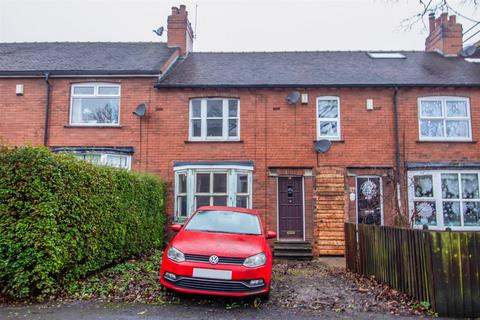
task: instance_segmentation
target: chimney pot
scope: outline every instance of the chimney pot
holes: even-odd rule
[[[435,15],[433,12],[429,14],[429,33],[431,34],[435,28]]]
[[[438,52],[445,56],[457,56],[463,46],[462,33],[462,24],[457,23],[455,14],[449,17],[447,13],[443,13],[436,19],[432,12],[429,16],[429,34],[426,39],[425,44],[425,50],[428,52]]]

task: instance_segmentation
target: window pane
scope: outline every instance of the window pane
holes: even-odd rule
[[[188,216],[187,211],[187,197],[185,196],[180,196],[179,195],[177,204],[178,208],[178,215],[182,217],[186,217]]]
[[[74,94],[86,94],[93,95],[94,93],[94,87],[92,86],[75,86],[73,90]]]
[[[467,108],[467,102],[465,101],[448,101],[446,102],[447,112],[447,116],[450,117],[467,117],[468,113]]]
[[[192,120],[192,126],[193,130],[192,131],[192,136],[195,137],[200,137],[201,135],[201,120],[199,119],[195,120]]]
[[[428,224],[426,225],[434,226],[437,224],[436,219],[436,207],[435,202],[428,201],[416,201],[414,202],[415,210],[415,224],[418,225],[423,225]]]
[[[98,89],[98,94],[103,95],[119,95],[119,87],[115,86],[100,86]]]
[[[460,202],[443,202],[443,206],[444,224],[446,226],[460,226],[461,224],[460,211]]]
[[[227,204],[227,196],[214,196],[213,199],[213,205],[216,206],[226,206]]]
[[[222,132],[223,126],[223,120],[219,119],[207,119],[207,136],[212,137],[220,137],[224,134]]]
[[[234,137],[238,136],[238,132],[237,130],[238,124],[238,120],[236,119],[230,119],[228,120],[229,128],[229,137]]]
[[[196,176],[196,192],[201,193],[210,193],[210,173],[197,173]]]
[[[318,117],[321,118],[338,118],[338,101],[336,100],[319,100],[318,103]]]
[[[223,115],[223,100],[207,100],[207,117],[222,117]]]
[[[442,105],[441,101],[421,101],[421,116],[424,117],[442,117],[443,115],[442,109]]]
[[[237,194],[236,201],[236,207],[244,208],[248,208],[248,196],[238,196]]]
[[[210,196],[197,196],[196,199],[196,208],[198,208],[204,206],[210,206]]]
[[[462,174],[461,176],[462,188],[462,198],[465,199],[480,199],[479,190],[478,175],[476,174]]]
[[[480,226],[480,202],[465,202],[463,205],[464,226]]]
[[[228,101],[229,109],[229,117],[237,117],[238,115],[238,100],[230,100]]]
[[[432,197],[434,196],[433,191],[433,179],[431,175],[421,175],[417,176],[414,176],[415,197]]]
[[[469,137],[469,122],[465,120],[447,120],[446,123],[446,129],[447,137]]]
[[[128,160],[127,161],[127,156],[111,155],[107,155],[106,164],[108,166],[119,168],[127,168]]]
[[[336,121],[320,121],[320,134],[321,136],[334,137],[338,136],[337,123]]]
[[[201,116],[201,101],[199,100],[192,100],[192,117],[196,118],[200,118]]]
[[[459,187],[458,174],[441,174],[441,178],[442,196],[445,199],[458,199],[459,197]]]
[[[186,187],[187,179],[186,174],[179,174],[178,177],[178,181],[179,185],[178,190],[179,193],[185,193],[187,192]]]
[[[238,174],[237,177],[237,193],[248,193],[248,175],[246,174]]]
[[[119,98],[73,98],[72,123],[92,123],[96,124],[107,123],[113,124],[118,123],[119,107]]]
[[[444,137],[443,120],[421,120],[420,122],[421,132],[421,136],[426,137]]]
[[[225,173],[214,173],[213,176],[213,192],[216,193],[226,193],[227,191],[227,174]]]
[[[95,164],[100,164],[101,160],[101,155],[99,154],[84,154],[80,156],[82,157],[82,159],[88,162]]]

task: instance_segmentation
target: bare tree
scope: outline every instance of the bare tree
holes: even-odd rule
[[[437,15],[446,12],[451,13],[463,18],[475,24],[474,26],[480,25],[480,21],[471,17],[467,14],[464,14],[464,11],[474,8],[478,8],[480,5],[480,0],[464,0],[459,3],[461,4],[456,6],[451,4],[451,0],[417,0],[420,8],[418,12],[414,15],[403,20],[402,23],[402,27],[405,29],[411,29],[413,25],[421,22],[426,30],[427,28],[425,21],[429,14],[433,14]]]

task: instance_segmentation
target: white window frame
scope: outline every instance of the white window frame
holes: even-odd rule
[[[461,141],[472,141],[472,134],[470,104],[470,100],[468,97],[452,96],[426,96],[424,97],[419,97],[417,102],[418,110],[418,133],[420,141],[446,141],[450,142]],[[457,120],[468,121],[468,137],[447,137],[446,126],[446,120]],[[421,124],[422,120],[443,120],[443,137],[434,137],[422,136],[421,128]],[[461,101],[465,101],[467,104],[467,117],[447,117],[446,110],[446,102],[452,100]],[[442,116],[438,117],[422,117],[422,108],[421,103],[424,101],[441,101],[442,107]]]
[[[209,197],[210,199],[209,206],[214,206],[213,199],[216,196],[220,196],[227,197],[227,204],[228,202],[228,191],[230,177],[229,176],[228,171],[220,171],[222,170],[214,171],[207,170],[205,171],[199,170],[194,172],[195,183],[194,184],[194,202],[195,208],[197,205],[196,201],[197,197]],[[203,192],[199,192],[196,190],[197,184],[197,174],[209,174],[210,176],[209,180],[210,182],[209,188],[209,192],[205,193]],[[226,189],[224,193],[217,193],[213,191],[214,183],[214,174],[225,174],[226,178]]]
[[[316,100],[316,115],[315,113],[317,128],[317,140],[326,139],[330,140],[335,141],[341,140],[341,114],[340,97],[336,96],[319,96]],[[320,118],[319,115],[319,101],[323,101],[324,100],[335,100],[337,101],[338,111],[338,117],[336,118]],[[320,130],[320,123],[321,121],[326,122],[328,121],[337,122],[337,135],[335,136],[329,136],[321,135]]]
[[[95,82],[87,83],[72,84],[71,87],[70,101],[69,124],[71,126],[78,126],[80,127],[85,126],[89,127],[93,126],[104,127],[119,127],[121,119],[121,85],[117,83]],[[118,119],[117,123],[77,123],[73,122],[73,102],[74,98],[118,98],[119,102],[118,113]],[[99,94],[99,87],[114,87],[118,88],[118,94],[111,95],[107,94]],[[80,87],[94,87],[94,94],[75,94],[74,89]]]
[[[66,152],[68,153],[76,156],[95,155],[99,155],[100,157],[100,161],[99,165],[112,167],[114,168],[118,168],[116,167],[107,165],[107,161],[109,156],[118,157],[125,157],[127,161],[127,166],[118,169],[122,169],[131,170],[131,155],[127,154],[111,152],[88,151],[87,151],[85,152]]]
[[[236,98],[192,98],[189,102],[189,141],[240,141],[240,99]],[[222,121],[222,136],[215,137],[211,137],[207,136],[207,100],[218,100],[222,101],[223,112]],[[237,136],[233,137],[229,136],[228,124],[230,119],[237,119]],[[229,110],[228,101],[231,100],[237,100],[237,117],[229,117]],[[200,137],[193,136],[193,119],[201,119],[201,133]],[[193,101],[200,100],[201,104],[201,117],[199,118],[197,117],[193,118]]]
[[[188,165],[184,166],[174,167],[174,188],[175,192],[174,199],[174,219],[179,222],[183,222],[194,212],[196,207],[195,200],[195,196],[202,196],[227,195],[227,206],[232,207],[236,207],[236,198],[237,194],[241,196],[246,195],[242,193],[240,194],[237,193],[237,174],[246,174],[248,177],[248,195],[247,208],[251,210],[253,197],[252,191],[253,173],[253,167],[240,165]],[[227,193],[213,193],[212,189],[210,193],[196,193],[196,173],[227,173]],[[179,211],[178,198],[184,194],[179,194],[179,175],[183,174],[187,175],[186,176],[187,216],[181,216]],[[212,188],[213,182],[211,182],[210,188]]]
[[[480,230],[480,226],[463,226],[464,222],[463,211],[463,202],[476,202],[480,201],[480,198],[476,199],[462,199],[461,192],[461,183],[459,179],[459,191],[460,195],[458,199],[443,199],[442,193],[441,178],[441,174],[458,174],[461,180],[461,174],[477,174],[480,185],[480,170],[474,170],[415,170],[408,172],[408,179],[407,184],[408,188],[409,216],[414,228],[421,229],[423,225],[415,225],[415,222],[413,218],[413,214],[415,210],[414,201],[424,201],[435,202],[437,226],[428,226],[429,229],[436,230],[444,230],[448,228],[455,231],[456,230],[471,231]],[[452,202],[460,202],[460,212],[461,226],[448,226],[444,225],[443,206],[443,201]],[[432,197],[416,197],[415,195],[414,176],[421,176],[424,175],[432,175],[433,190],[434,196]]]

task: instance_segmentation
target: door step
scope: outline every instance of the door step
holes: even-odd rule
[[[274,244],[274,257],[279,258],[299,260],[309,260],[313,258],[312,250],[312,246],[310,242],[302,241],[276,241]]]

